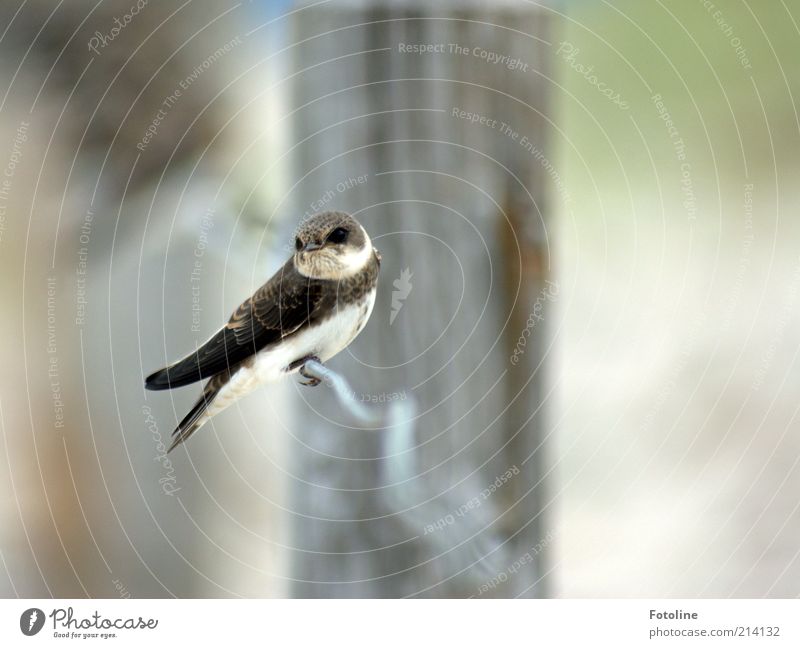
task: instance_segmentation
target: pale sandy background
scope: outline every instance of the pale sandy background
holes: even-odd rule
[[[548,312],[550,396],[548,546],[553,597],[796,596],[800,593],[800,431],[798,420],[800,309],[800,120],[797,109],[800,2],[720,2],[711,12],[700,2],[623,2],[556,3],[551,11],[552,81],[548,151],[572,201],[552,189],[550,228],[559,298]],[[278,22],[216,62],[181,100],[129,178],[137,145],[162,97],[221,44],[286,10],[289,3],[197,3],[174,18],[178,2],[149,7],[86,68],[86,40],[95,27],[107,30],[131,2],[104,4],[82,24],[93,3],[77,2],[64,7],[37,1],[0,7],[0,174],[13,157],[19,125],[30,123],[0,225],[0,358],[0,593],[4,596],[286,596],[288,561],[285,434],[295,422],[286,387],[270,391],[270,402],[254,397],[220,421],[225,471],[216,443],[171,467],[154,460],[143,408],[142,373],[187,347],[184,339],[167,337],[167,348],[140,349],[134,342],[144,321],[186,325],[191,319],[191,293],[185,284],[165,282],[165,269],[189,261],[197,248],[199,216],[216,204],[204,257],[203,299],[207,317],[220,320],[280,261],[289,214],[278,211],[275,223],[264,224],[291,182],[282,165],[265,179],[259,176],[291,140],[280,120],[286,114],[285,57],[278,56],[238,83],[238,74],[286,45],[286,27]],[[81,229],[92,195],[96,218],[89,250],[90,321],[77,327],[72,312]],[[683,140],[694,202],[691,214],[684,204],[681,165],[651,96],[660,94]],[[48,363],[56,355],[66,427],[56,427]],[[162,437],[193,395],[159,401]],[[48,353],[48,276],[57,285],[56,353]],[[159,479],[170,479],[177,465],[183,504],[164,496]],[[241,428],[240,419],[278,421],[269,436]],[[621,95],[627,110],[602,95],[587,75]],[[746,50],[751,70],[738,59],[731,38]],[[570,60],[555,52],[563,41],[578,53]],[[717,8],[732,31],[726,34],[713,16]],[[125,60],[151,34],[132,65]],[[87,118],[97,110],[94,127],[85,134]],[[233,167],[221,197],[214,192]]]

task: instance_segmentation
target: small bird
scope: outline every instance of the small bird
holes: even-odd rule
[[[202,396],[173,432],[173,441],[168,452],[183,442],[212,417],[258,387],[299,371],[307,380],[304,385],[318,385],[319,379],[306,373],[304,366],[310,360],[325,362],[349,345],[367,323],[374,305],[381,258],[366,231],[352,216],[342,212],[327,212],[313,215],[299,228],[294,242],[295,252],[276,274],[235,310],[228,323],[191,355],[146,377],[145,387],[150,390],[171,389],[207,379]]]

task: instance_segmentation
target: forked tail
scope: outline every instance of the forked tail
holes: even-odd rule
[[[213,377],[206,383],[203,393],[199,399],[173,432],[173,440],[167,452],[168,453],[187,439],[211,417],[204,416],[208,408],[219,393],[222,388],[229,380],[230,375],[227,371]]]

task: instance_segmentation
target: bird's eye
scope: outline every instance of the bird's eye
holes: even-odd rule
[[[303,245],[302,241],[298,236],[295,240],[295,248],[298,252],[302,249]]]
[[[345,242],[348,236],[348,232],[345,228],[339,227],[331,231],[327,237],[327,241],[336,244],[340,244]]]

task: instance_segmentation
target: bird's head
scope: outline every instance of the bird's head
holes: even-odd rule
[[[299,227],[296,235],[294,260],[297,271],[310,278],[339,280],[356,274],[365,268],[372,258],[373,250],[371,240],[364,228],[351,216],[342,212],[324,212],[313,216]]]

